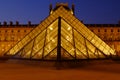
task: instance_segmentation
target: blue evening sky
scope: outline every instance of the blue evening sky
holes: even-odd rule
[[[117,24],[120,19],[120,0],[0,0],[0,22],[8,21],[7,22],[9,23],[9,21],[13,21],[15,24],[15,21],[19,21],[19,23],[23,23],[25,24],[29,21],[31,21],[33,23],[38,23],[44,19],[49,15],[49,5],[50,3],[53,4],[54,7],[57,2],[67,2],[71,8],[71,4],[74,3],[75,5],[75,14],[77,17],[79,19],[84,21],[84,23],[92,24],[109,24],[109,23],[113,24]]]

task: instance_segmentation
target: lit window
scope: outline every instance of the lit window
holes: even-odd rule
[[[4,49],[1,50],[4,51]]]
[[[4,31],[7,33],[7,30]]]
[[[26,30],[23,31],[26,32]]]
[[[94,30],[90,30],[93,32],[94,32]]]
[[[113,29],[111,29],[111,32],[113,32]]]
[[[20,32],[20,30],[17,31]]]
[[[106,28],[104,31],[105,32],[107,32]]]
[[[98,29],[98,32],[100,32],[100,29]]]
[[[11,38],[11,40],[14,40],[14,35],[12,35]]]
[[[19,41],[22,39],[18,38],[18,42]]]
[[[10,31],[13,33],[13,30]]]
[[[118,31],[119,32],[120,32],[119,28]]]
[[[5,44],[2,44],[2,48],[4,45]]]

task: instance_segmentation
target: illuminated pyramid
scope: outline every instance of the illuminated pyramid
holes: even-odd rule
[[[27,35],[21,40],[12,48],[4,55],[12,55],[17,58],[33,59],[48,60],[69,60],[86,59],[93,59],[106,58],[113,55],[116,55],[115,51],[111,48],[103,41],[92,32],[82,23],[74,16],[74,10],[69,8],[67,4],[57,4],[55,8],[50,10],[50,15],[44,20],[35,28]]]

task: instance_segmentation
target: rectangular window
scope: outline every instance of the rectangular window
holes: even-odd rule
[[[5,30],[5,33],[7,33],[7,30]]]
[[[104,31],[105,32],[107,32],[106,28]]]
[[[17,31],[20,32],[20,30]]]
[[[94,30],[90,30],[93,32],[94,32]]]
[[[13,33],[13,30],[10,31]]]
[[[23,31],[26,32],[26,30]]]
[[[98,29],[98,32],[100,32],[100,29]]]
[[[118,31],[119,32],[120,32],[119,28]]]
[[[113,32],[113,29],[111,29],[111,32]]]

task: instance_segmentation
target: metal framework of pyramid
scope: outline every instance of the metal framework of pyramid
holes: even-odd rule
[[[35,28],[27,35],[21,40],[12,48],[4,55],[12,55],[17,58],[33,59],[46,60],[70,60],[87,59],[95,59],[104,58],[108,57],[112,55],[116,55],[115,50],[111,48],[103,41],[92,32],[82,23],[69,11],[64,8],[64,6],[61,6],[51,14]]]

